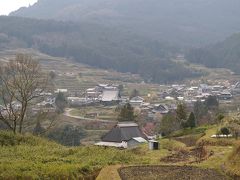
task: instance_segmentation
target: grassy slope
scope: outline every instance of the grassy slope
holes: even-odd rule
[[[34,178],[51,178],[66,177],[79,178],[97,172],[103,167],[107,167],[113,165],[122,165],[126,166],[131,165],[164,165],[164,162],[161,162],[161,158],[168,156],[173,152],[182,149],[189,149],[182,143],[174,140],[164,139],[159,140],[161,149],[157,151],[149,151],[146,144],[131,150],[120,150],[112,148],[104,148],[93,146],[85,146],[73,148],[65,147],[41,138],[30,135],[14,135],[8,132],[0,132],[0,178],[14,178],[18,177],[23,178],[29,177]],[[225,169],[232,174],[239,174],[239,148],[232,153],[233,145],[225,145],[220,139],[216,139],[212,146],[211,143],[206,143],[208,149],[215,154],[205,161],[191,164],[191,165],[206,168],[212,168],[221,171],[222,165],[226,164]],[[215,132],[216,127],[211,127],[206,131],[206,135],[199,139],[209,142],[208,136],[213,132]],[[186,165],[186,163],[175,163],[175,165]],[[116,168],[112,171],[113,175],[114,175]]]
[[[210,128],[208,128],[205,132],[205,136],[204,136],[197,141],[200,142],[204,142],[205,145],[214,146],[234,146],[236,142],[237,141],[233,138],[211,138],[211,135],[217,134],[216,133],[219,128],[220,127],[215,125]]]
[[[204,161],[200,163],[193,163],[190,165],[197,166],[203,168],[212,168],[217,170],[221,173],[224,168],[226,172],[232,175],[235,174],[240,175],[240,169],[239,171],[240,163],[240,145],[239,147],[239,151],[235,150],[233,153],[234,145],[235,147],[238,142],[233,138],[211,138],[211,135],[215,134],[219,128],[219,126],[215,125],[212,126],[205,126],[192,129],[186,129],[178,131],[175,132],[170,135],[173,137],[181,137],[185,138],[190,136],[193,138],[199,134],[205,134],[197,140],[196,144],[197,143],[203,142],[209,152],[212,151],[213,155]]]
[[[123,163],[127,164],[131,162],[138,162],[143,160],[130,151],[121,151],[114,149],[109,148],[107,149],[92,146],[86,147],[72,148],[68,148],[46,140],[41,138],[30,136],[32,135],[21,136],[23,135],[17,135],[15,138],[12,133],[0,132],[0,145],[3,145],[0,149],[0,178],[22,177],[43,178],[48,177],[52,178],[61,177],[72,177],[77,178],[95,171],[106,165]]]
[[[240,165],[240,143],[238,143],[238,144],[230,156],[227,163],[225,169],[226,167],[227,172],[232,175],[238,175],[236,176],[240,177],[240,167],[239,169]]]
[[[65,147],[41,138],[30,135],[14,135],[8,132],[0,132],[0,178],[9,178],[18,177],[25,178],[29,177],[34,178],[51,178],[66,177],[79,178],[85,175],[88,175],[93,173],[105,166],[109,165],[120,164],[130,165],[139,164],[158,164],[162,157],[168,154],[169,144],[166,139],[163,144],[164,148],[158,151],[147,151],[147,145],[133,150],[120,150],[112,148],[104,148],[93,146],[70,148]],[[175,146],[179,145],[177,142]]]
[[[213,156],[210,157],[206,160],[199,164],[192,164],[203,168],[213,168],[221,172],[222,172],[223,169],[225,172],[233,177],[234,175],[240,176],[240,148],[235,148],[233,147],[238,147],[239,141],[233,138],[211,138],[211,135],[216,134],[216,133],[219,128],[219,126],[213,125],[215,126],[211,126],[205,131],[205,135],[199,139],[197,143],[202,142],[204,143],[208,150],[213,152]]]

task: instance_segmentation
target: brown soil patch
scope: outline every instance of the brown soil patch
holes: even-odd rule
[[[198,146],[190,149],[179,149],[174,151],[169,155],[161,159],[161,162],[168,163],[174,163],[185,162],[192,163],[197,162],[201,162],[207,159],[211,156],[213,155],[213,151],[207,151],[206,147],[204,146]]]
[[[220,180],[224,180],[228,179],[228,177],[217,172],[217,171],[209,169],[203,169],[195,167],[185,166],[137,166],[135,167],[127,167],[119,169],[119,173],[122,179],[123,180],[159,180],[157,179],[166,180],[204,180],[209,179]]]
[[[170,155],[165,157],[161,159],[161,162],[167,163],[171,163],[186,162],[191,161],[189,160],[193,157],[193,153],[189,151],[185,150],[178,150],[180,151],[176,151],[171,154]]]

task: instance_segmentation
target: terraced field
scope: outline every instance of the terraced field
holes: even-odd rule
[[[0,62],[6,62],[11,59],[14,59],[16,54],[21,53],[29,54],[35,59],[39,60],[42,65],[43,70],[48,71],[46,72],[54,71],[57,75],[54,82],[56,88],[65,88],[73,92],[81,92],[98,84],[99,83],[107,83],[111,84],[112,83],[119,84],[138,83],[144,81],[137,75],[126,73],[120,73],[115,71],[109,70],[103,70],[94,68],[78,63],[73,60],[64,58],[48,56],[32,49],[18,49],[14,50],[10,50],[0,51]]]
[[[131,167],[121,168],[119,171],[122,180],[155,180],[159,179],[164,180],[204,180],[208,179],[215,180],[225,180],[230,179],[226,176],[221,174],[214,170],[208,169],[202,169],[194,167],[186,166],[134,166],[136,167]]]

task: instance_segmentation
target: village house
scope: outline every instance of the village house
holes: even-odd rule
[[[240,94],[240,82],[238,82],[234,85],[233,86],[231,92],[235,95]]]
[[[146,143],[148,139],[146,135],[142,132],[137,124],[132,122],[121,122],[116,125],[106,134],[101,138],[102,141],[95,144],[95,145],[108,147],[127,148],[133,148],[143,143]]]
[[[45,97],[47,98],[43,101],[39,103],[37,103],[37,106],[40,107],[54,107],[55,105],[55,97]]]
[[[233,96],[232,95],[229,91],[225,91],[221,92],[218,96],[218,99],[221,100],[231,100]]]
[[[110,105],[118,103],[120,100],[119,90],[104,90],[102,94],[101,96],[100,94],[100,98],[99,98],[102,103],[106,105]]]
[[[90,99],[88,98],[73,97],[68,97],[67,99],[70,106],[81,106],[88,105],[94,102]]]
[[[56,89],[58,90],[54,91],[56,94],[59,93],[67,93],[68,91],[68,89]]]
[[[169,111],[168,107],[166,105],[162,104],[157,104],[155,105],[154,106],[152,112],[154,113],[167,114]]]
[[[96,87],[94,88],[90,88],[86,90],[85,94],[86,98],[89,98],[94,100],[98,99],[99,96],[102,92]]]
[[[124,105],[128,103],[129,103],[129,97],[127,96],[121,96],[121,100],[120,105]]]
[[[144,102],[144,98],[143,98],[139,96],[135,96],[137,97],[132,97],[134,98],[130,99],[129,103],[130,103],[132,107],[140,107]]]

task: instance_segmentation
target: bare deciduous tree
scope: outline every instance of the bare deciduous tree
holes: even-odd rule
[[[0,67],[0,95],[2,99],[3,103],[2,111],[0,109],[0,120],[7,125],[9,129],[15,133],[17,132],[22,133],[23,125],[25,118],[27,109],[31,101],[36,98],[40,96],[47,84],[47,77],[41,71],[40,65],[37,61],[33,60],[31,56],[22,54],[17,54],[15,60],[11,60],[7,63]]]

